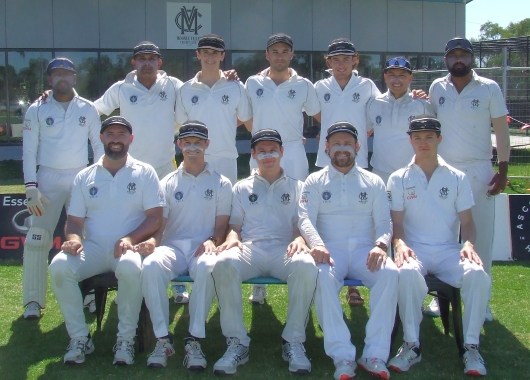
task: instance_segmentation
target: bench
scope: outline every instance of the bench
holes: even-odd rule
[[[285,285],[287,282],[271,277],[256,277],[242,282],[245,284],[264,285]],[[364,286],[362,281],[353,279],[344,279],[344,286]],[[186,275],[179,275],[171,281],[174,282],[193,282],[190,276]]]

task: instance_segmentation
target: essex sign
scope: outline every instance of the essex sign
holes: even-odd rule
[[[202,36],[211,33],[211,4],[207,3],[167,3],[167,49],[196,49],[198,41]]]

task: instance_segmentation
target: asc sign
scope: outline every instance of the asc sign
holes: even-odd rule
[[[167,49],[196,49],[198,41],[202,36],[211,33],[211,4],[205,3],[167,3]]]

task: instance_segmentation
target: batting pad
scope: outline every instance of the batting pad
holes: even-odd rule
[[[32,301],[37,302],[43,309],[45,306],[47,283],[48,254],[51,248],[52,240],[51,234],[47,230],[36,227],[31,227],[28,232],[26,237],[23,258],[23,307]]]

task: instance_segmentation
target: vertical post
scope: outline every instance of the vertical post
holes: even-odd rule
[[[504,98],[507,99],[507,68],[508,70],[507,63],[507,48],[506,46],[502,48],[502,87]]]

